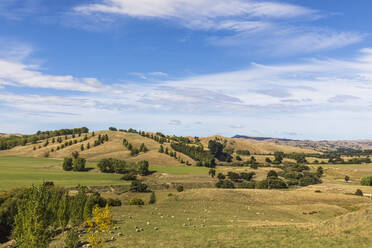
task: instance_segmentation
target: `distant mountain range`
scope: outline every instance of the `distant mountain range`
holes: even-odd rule
[[[335,151],[339,149],[348,149],[361,150],[372,149],[372,140],[341,140],[335,141],[323,140],[319,141],[305,140],[296,140],[281,138],[263,137],[259,137],[240,135],[236,135],[232,138],[239,138],[243,139],[254,140],[273,144],[290,146],[302,148],[307,149],[312,149],[323,152],[328,151]]]

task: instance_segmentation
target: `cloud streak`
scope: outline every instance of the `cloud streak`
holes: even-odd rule
[[[96,15],[105,17],[115,15],[147,20],[155,19],[166,20],[171,20],[189,29],[206,31],[211,32],[212,36],[208,38],[209,43],[218,46],[230,46],[243,48],[249,46],[250,50],[259,50],[272,56],[277,56],[310,53],[318,51],[336,49],[360,42],[364,38],[363,34],[352,32],[331,30],[325,27],[312,27],[311,25],[299,24],[293,21],[301,19],[301,23],[308,22],[321,18],[320,11],[288,3],[267,1],[241,0],[160,0],[156,1],[148,0],[104,0],[94,4],[88,4],[75,7],[74,12],[87,16]],[[222,35],[216,31],[230,31],[230,33]]]
[[[110,120],[138,122],[143,119],[158,121],[148,121],[148,126],[171,126],[179,128],[185,128],[191,125],[179,125],[183,123],[194,123],[200,121],[206,126],[210,125],[215,130],[232,130],[237,127],[242,132],[254,128],[271,129],[266,123],[272,123],[271,118],[287,120],[284,123],[293,122],[293,126],[307,125],[297,122],[315,116],[323,121],[345,120],[345,116],[352,116],[354,120],[368,118],[372,105],[370,97],[372,93],[372,49],[367,48],[361,50],[358,55],[350,59],[311,59],[295,64],[277,64],[272,65],[254,64],[243,70],[189,77],[177,80],[164,79],[149,83],[105,84],[94,78],[78,78],[68,75],[56,76],[43,73],[38,67],[5,59],[0,60],[0,117],[10,120],[22,115],[25,119],[60,123],[84,121],[94,123],[103,123]],[[14,87],[21,89],[43,88],[63,91],[63,94],[53,93],[11,93]],[[297,133],[308,133],[307,130],[295,129]],[[195,128],[200,132],[204,130],[195,124]],[[210,129],[203,132],[211,132]]]

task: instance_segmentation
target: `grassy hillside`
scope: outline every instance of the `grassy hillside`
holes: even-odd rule
[[[285,247],[317,247],[321,248],[342,247],[370,247],[371,241],[371,232],[369,228],[365,228],[361,233],[356,232],[358,226],[367,227],[368,222],[364,221],[362,225],[358,225],[358,220],[365,218],[371,218],[371,212],[365,210],[365,205],[371,201],[365,198],[335,194],[322,194],[311,192],[288,191],[247,190],[195,189],[179,193],[173,189],[161,191],[157,191],[157,204],[140,207],[127,205],[112,209],[119,228],[110,235],[115,239],[108,243],[106,247],[252,247],[266,247],[270,248]],[[134,195],[143,199],[147,202],[150,194],[137,194],[129,193],[118,196],[126,203]],[[60,247],[62,241],[58,240],[53,243],[51,247]],[[359,206],[361,210],[357,212],[349,211],[354,206]],[[136,232],[136,227],[143,228],[144,232]],[[108,197],[117,196],[110,193],[104,195]],[[125,236],[118,236],[119,231]],[[352,223],[348,224],[351,219]]]
[[[67,135],[67,139],[63,136],[61,136],[63,140],[61,144],[57,143],[52,143],[52,138],[48,138],[49,144],[44,147],[46,140],[42,140],[35,144],[28,144],[24,146],[16,146],[10,150],[0,151],[0,155],[13,155],[31,157],[44,157],[47,152],[50,158],[61,159],[65,157],[70,156],[73,151],[78,151],[81,157],[88,159],[90,161],[97,161],[103,158],[107,158],[112,157],[132,161],[148,160],[153,165],[179,166],[183,165],[179,161],[163,153],[158,152],[160,145],[159,143],[150,138],[144,137],[136,133],[131,133],[115,131],[97,131],[93,137],[91,133],[87,134],[88,139],[81,142],[80,141],[84,136],[72,138],[72,135]],[[217,137],[227,141],[227,147],[236,150],[248,150],[253,154],[271,154],[277,151],[282,151],[286,153],[296,152],[301,153],[314,153],[314,150],[304,149],[288,146],[284,146],[261,142],[239,139],[235,139],[218,136],[200,138],[201,143],[208,148],[208,141]],[[139,154],[135,156],[131,156],[130,152],[122,143],[124,138],[135,147],[139,147],[143,143],[148,148],[148,152]],[[98,135],[108,135],[109,140],[103,144],[93,147],[94,141],[98,139]],[[184,161],[188,161],[193,165],[197,164],[193,159],[181,153],[177,153]],[[73,144],[57,151],[57,147],[66,142],[73,142]],[[171,151],[170,143],[164,143],[163,146]],[[84,151],[80,150],[81,144],[85,147]],[[86,149],[88,142],[90,145],[90,149]],[[75,139],[78,143],[74,144]]]
[[[200,138],[202,145],[208,146],[209,140],[217,138],[227,141],[227,148],[233,148],[236,150],[249,150],[253,154],[272,154],[276,151],[281,151],[285,153],[315,153],[314,149],[306,149],[285,145],[278,145],[270,143],[252,140],[236,138],[228,138],[221,136],[212,136],[210,137]]]

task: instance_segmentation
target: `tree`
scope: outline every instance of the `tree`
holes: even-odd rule
[[[218,173],[217,178],[220,180],[224,180],[225,179],[225,175],[221,174],[223,173]]]
[[[345,182],[348,183],[350,179],[350,177],[346,175],[345,178]]]
[[[72,166],[73,162],[72,158],[68,157],[65,157],[64,159],[63,166],[63,170],[67,171],[71,171],[73,167]]]
[[[176,188],[177,191],[179,192],[183,192],[184,190],[184,189],[183,185],[178,185]]]
[[[77,159],[79,157],[79,153],[77,151],[73,151],[72,153],[72,157],[75,159]]]
[[[87,149],[90,149],[90,143],[87,144]]]
[[[219,188],[229,188],[231,189],[235,188],[234,183],[232,181],[228,180],[220,180],[216,183],[216,187]]]
[[[52,213],[48,206],[51,195],[51,191],[44,185],[37,187],[33,186],[28,190],[25,193],[22,199],[17,204],[18,213],[14,218],[14,228],[12,233],[12,237],[16,243],[16,247],[23,248],[47,248],[51,240],[52,234],[50,226],[53,218],[49,218]]]
[[[113,127],[109,127],[109,130],[112,131],[117,131],[117,128]]]
[[[74,159],[73,164],[73,170],[76,171],[85,171],[85,167],[86,161],[84,158],[77,157],[79,158]]]
[[[277,163],[282,163],[284,156],[284,152],[280,152],[278,151],[274,153],[275,160],[273,160]]]
[[[84,144],[81,144],[80,150],[83,151],[84,151]]]
[[[242,159],[238,154],[236,157],[237,162],[238,161],[242,161]]]
[[[216,170],[213,168],[211,168],[208,173],[212,178],[214,178],[216,174]]]
[[[152,192],[150,197],[149,204],[153,204],[156,203],[156,199],[155,192]]]
[[[148,192],[148,186],[140,181],[136,180],[134,182],[133,180],[130,187],[130,191],[133,192]]]
[[[276,171],[272,170],[270,170],[267,175],[267,178],[278,178],[278,175]]]
[[[164,148],[161,144],[159,150],[160,153],[164,153]]]
[[[69,208],[71,223],[73,226],[77,226],[81,225],[84,221],[84,209],[86,202],[88,198],[86,194],[85,189],[84,187],[80,187],[77,195],[72,198],[70,202],[70,210]]]
[[[272,160],[268,157],[266,157],[265,160],[265,162],[270,163],[272,163]]]
[[[149,165],[148,161],[144,160],[142,162],[141,160],[138,164],[138,173],[143,176],[145,176],[149,174]]]
[[[61,198],[58,209],[57,214],[57,218],[59,226],[64,230],[66,227],[68,223],[70,218],[69,211],[69,197],[67,192],[65,192]]]
[[[217,156],[221,153],[222,153],[223,149],[223,145],[220,143],[214,140],[210,140],[208,144],[208,148],[210,151],[210,153],[216,157]]]
[[[229,171],[227,174],[227,175],[229,178],[231,180],[236,182],[239,181],[240,177],[241,176],[237,173]]]
[[[106,206],[103,210],[97,206],[93,209],[93,215],[92,219],[88,220],[87,223],[89,227],[88,230],[89,234],[88,239],[89,244],[94,248],[100,248],[104,246],[106,239],[106,237],[109,233],[113,224],[113,219],[111,211],[109,206],[107,204]]]

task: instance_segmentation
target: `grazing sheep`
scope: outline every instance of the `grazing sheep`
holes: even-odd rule
[[[158,227],[154,227],[154,230],[158,230]]]

